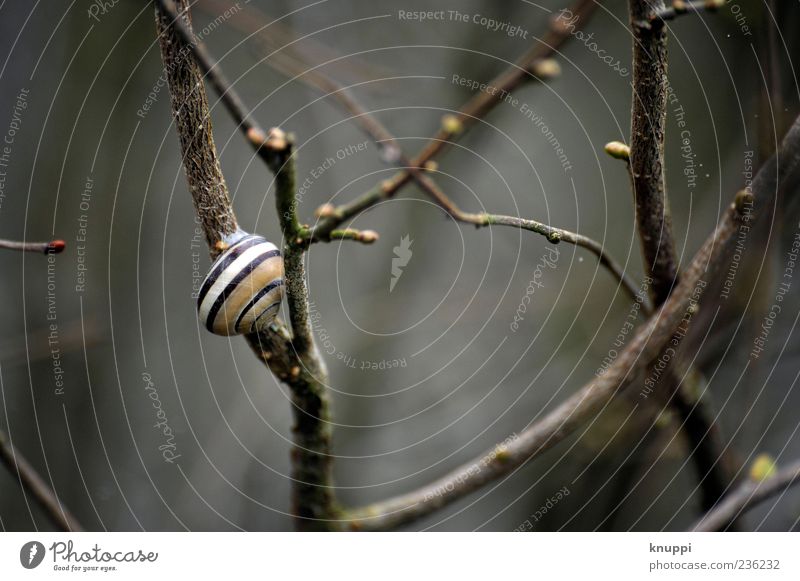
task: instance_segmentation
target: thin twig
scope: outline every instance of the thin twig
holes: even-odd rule
[[[638,286],[624,271],[620,265],[607,253],[602,244],[586,236],[536,221],[517,217],[484,213],[470,213],[462,211],[433,181],[429,176],[413,166],[406,166],[416,183],[446,211],[455,220],[481,227],[486,227],[495,225],[512,227],[534,232],[544,236],[552,243],[557,243],[562,241],[582,247],[593,253],[623,287],[626,292],[636,301]],[[359,200],[344,206],[336,207],[326,205],[316,213],[324,219],[310,229],[304,242],[308,244],[319,241],[327,241],[331,239],[334,227],[372,205],[371,201]]]
[[[691,317],[690,299],[698,299],[706,285],[704,278],[713,275],[727,257],[730,245],[744,219],[745,207],[752,204],[755,216],[775,199],[779,186],[797,167],[800,156],[800,117],[785,136],[779,152],[759,170],[751,185],[751,191],[740,191],[724,213],[716,228],[693,258],[678,284],[668,298],[637,333],[607,372],[586,385],[538,422],[527,428],[508,444],[491,450],[420,489],[348,513],[351,528],[359,530],[382,530],[410,522],[427,515],[510,473],[558,443],[599,412],[613,398],[623,391],[635,377],[648,368],[671,338],[684,317]]]
[[[579,0],[570,8],[562,12],[570,18],[552,18],[548,32],[512,66],[486,84],[496,90],[478,92],[463,105],[456,114],[450,116],[450,123],[445,123],[422,150],[408,162],[403,164],[403,170],[386,180],[381,182],[352,202],[338,207],[336,212],[320,223],[321,231],[329,231],[337,227],[346,219],[394,195],[414,178],[414,170],[427,170],[429,163],[453,141],[464,134],[469,128],[481,119],[503,100],[505,96],[527,80],[546,80],[556,74],[557,68],[549,59],[558,52],[562,45],[572,37],[572,33],[592,15],[598,3],[594,0]]]
[[[327,388],[328,374],[324,361],[316,348],[309,316],[308,294],[303,261],[304,249],[301,236],[304,230],[297,217],[296,208],[295,165],[291,138],[278,129],[273,129],[265,146],[272,154],[268,162],[276,177],[276,206],[285,242],[283,250],[287,299],[291,324],[294,335],[291,342],[293,354],[298,363],[290,367],[287,379],[292,390],[293,409],[295,418],[295,446],[292,456],[293,500],[299,527],[304,530],[326,530],[334,527],[338,514],[333,493],[330,408]],[[247,338],[254,347],[258,346],[257,353],[263,351],[260,335],[256,334]]]
[[[63,504],[56,494],[18,450],[10,442],[6,434],[0,431],[0,459],[12,473],[16,475],[23,490],[30,491],[34,497],[57,528],[61,531],[81,532],[83,528],[79,522]]]
[[[279,321],[263,332],[248,336],[248,340],[258,356],[292,390],[295,444],[292,455],[294,507],[298,528],[328,528],[335,511],[330,488],[329,442],[325,385],[326,374],[324,365],[315,348],[309,322],[301,251],[297,251],[294,239],[301,229],[293,209],[284,207],[294,201],[294,175],[290,141],[278,128],[263,136],[258,146],[259,154],[276,173],[276,187],[282,227],[286,237],[285,264],[288,300],[293,336]],[[155,13],[163,61],[166,67],[174,117],[182,148],[184,167],[197,214],[204,229],[212,257],[225,247],[225,237],[238,228],[213,139],[209,110],[201,72],[195,58],[187,58],[186,43],[192,43],[193,36],[188,10],[188,0],[178,0],[181,14],[176,21],[177,9],[173,2],[159,2]]]
[[[696,0],[692,1],[678,0],[673,0],[670,6],[663,6],[654,11],[648,18],[650,22],[661,20],[665,21],[674,19],[679,16],[691,13],[699,13],[705,11],[710,12],[714,12],[724,5],[724,0]]]
[[[58,239],[47,242],[25,242],[6,240],[0,239],[0,248],[29,252],[49,254],[57,254],[61,252],[65,249],[66,245],[64,241]]]
[[[730,493],[714,508],[707,513],[689,529],[704,532],[726,530],[733,521],[760,503],[786,490],[800,482],[800,462],[796,462],[790,466],[780,470],[775,474],[760,482],[746,481]]]

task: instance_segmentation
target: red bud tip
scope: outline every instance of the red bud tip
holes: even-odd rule
[[[50,253],[55,254],[61,253],[66,247],[66,243],[62,240],[58,239],[59,240],[54,240],[49,243],[46,248],[46,253]]]

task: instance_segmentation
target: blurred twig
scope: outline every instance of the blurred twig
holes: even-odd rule
[[[25,242],[0,239],[0,248],[29,252],[49,254],[56,254],[61,252],[65,249],[66,245],[64,241],[58,239],[47,242]]]
[[[81,532],[83,528],[78,521],[63,504],[59,499],[56,494],[39,475],[33,467],[11,443],[5,433],[0,432],[0,459],[11,472],[16,475],[24,491],[29,491],[41,506],[51,520],[60,531]]]
[[[652,11],[652,13],[647,17],[647,21],[652,22],[659,20],[672,20],[679,16],[692,13],[696,13],[704,11],[710,12],[714,12],[724,5],[724,0],[695,0],[691,1],[683,0],[673,0],[669,6],[663,5]]]
[[[731,523],[745,512],[775,495],[786,490],[800,482],[800,461],[795,463],[779,471],[765,480],[758,482],[747,480],[736,489],[732,491],[713,509],[706,514],[692,526],[690,530],[707,532],[724,530],[728,528]]]

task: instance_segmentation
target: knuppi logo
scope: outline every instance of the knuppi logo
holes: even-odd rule
[[[22,566],[27,569],[33,569],[40,565],[44,558],[46,550],[43,544],[37,541],[30,541],[23,545],[20,551],[20,561]]]

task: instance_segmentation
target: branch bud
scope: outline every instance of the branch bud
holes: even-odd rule
[[[758,455],[751,465],[749,475],[750,479],[756,482],[763,482],[776,474],[777,470],[776,462],[773,457],[767,453],[763,453]]]
[[[606,144],[604,147],[605,152],[613,158],[622,160],[629,161],[630,157],[630,147],[622,142],[617,141],[613,141]]]
[[[560,64],[554,59],[547,58],[539,60],[533,63],[530,68],[531,73],[542,79],[551,79],[560,76],[561,72]]]
[[[336,212],[336,209],[334,205],[330,203],[325,203],[317,208],[314,213],[317,218],[326,218],[334,216]]]
[[[447,133],[453,135],[459,134],[463,129],[463,125],[460,119],[456,116],[451,114],[447,114],[442,117],[441,124],[442,129]]]

